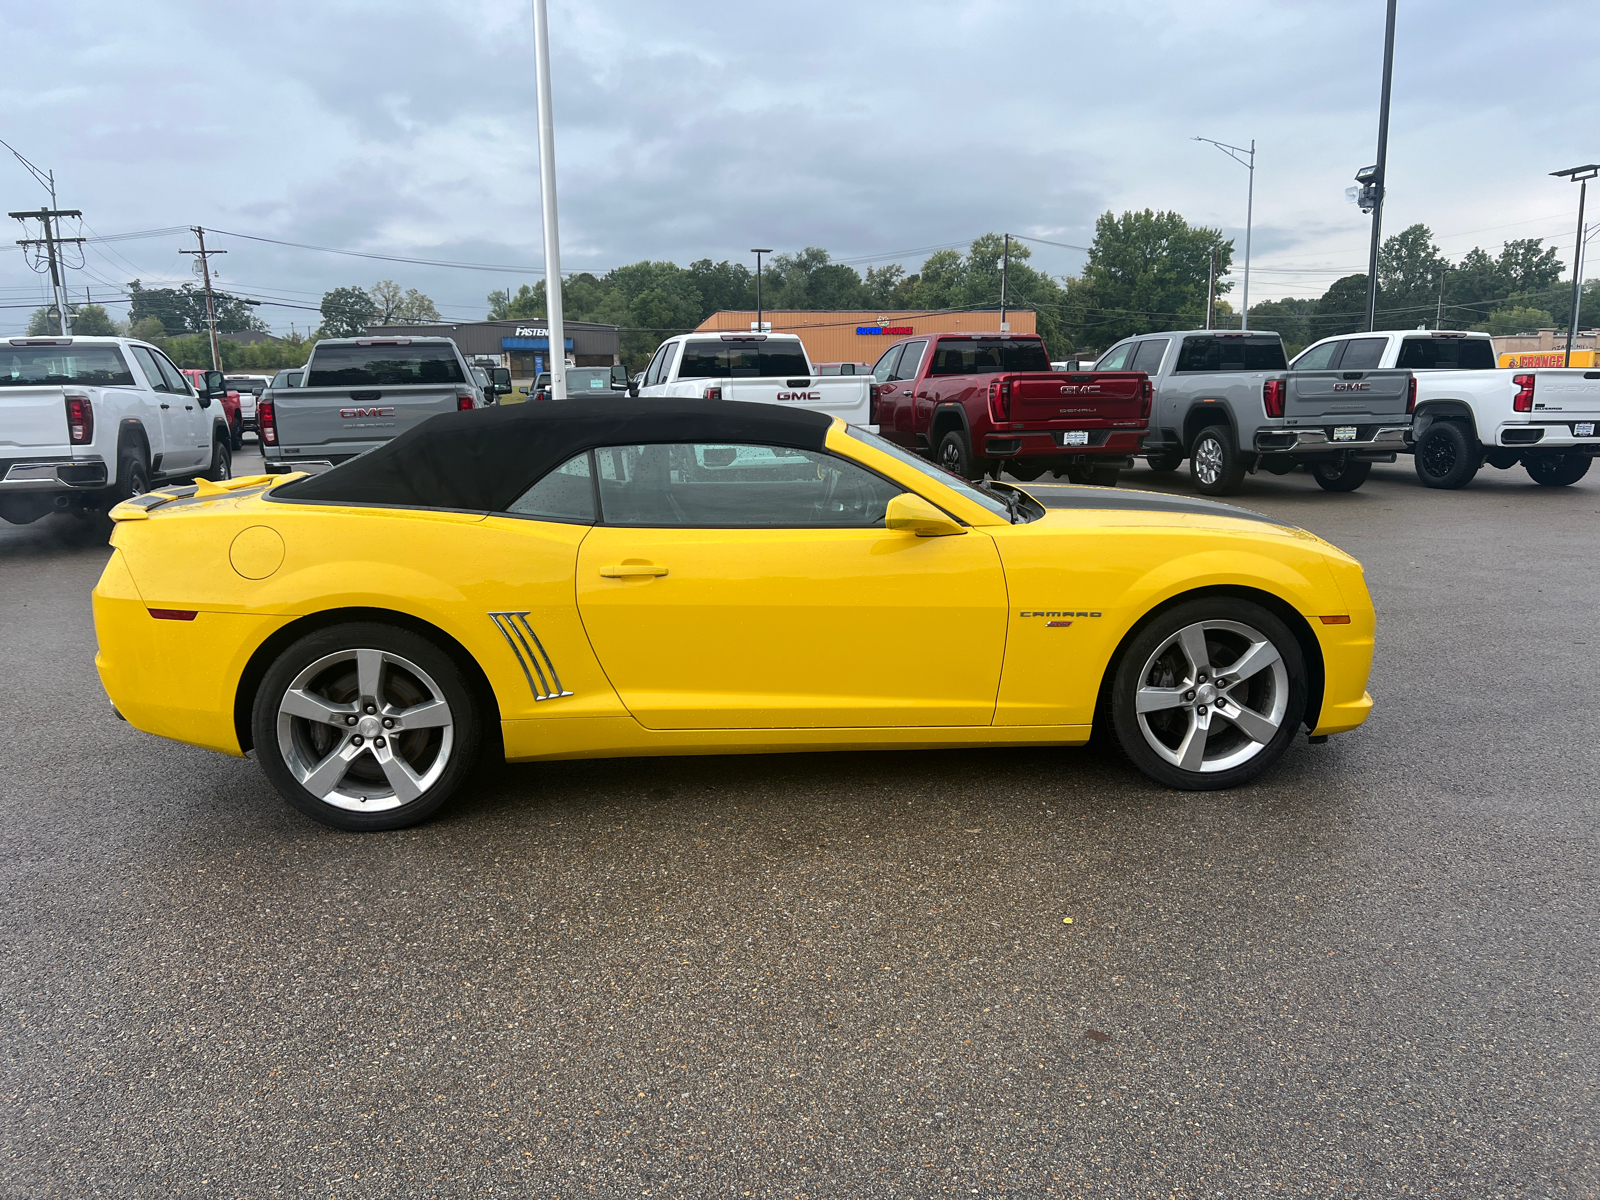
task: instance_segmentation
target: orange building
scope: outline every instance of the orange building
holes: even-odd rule
[[[856,312],[801,310],[763,310],[762,319],[772,333],[793,333],[800,337],[812,362],[854,362],[875,363],[883,350],[905,335],[961,332],[999,332],[1001,324],[999,309],[974,311],[894,311],[872,310]],[[754,310],[742,311],[720,311],[707,318],[696,331],[751,332],[756,318]],[[1030,310],[1006,310],[1010,333],[1036,334],[1036,314]]]

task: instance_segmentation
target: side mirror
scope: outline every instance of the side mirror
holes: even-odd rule
[[[610,385],[613,390],[627,390],[630,386],[630,380],[626,367],[620,364],[614,364],[611,369],[610,376]]]
[[[210,370],[203,373],[203,385],[200,390],[202,394],[224,393],[227,389],[223,372],[216,370]]]
[[[512,390],[510,369],[501,367],[490,369],[491,386],[497,395],[509,394]]]
[[[202,409],[210,408],[212,401],[212,395],[207,392],[200,392],[197,397],[199,405]]]
[[[910,492],[894,496],[887,505],[885,523],[888,529],[911,533],[921,537],[935,537],[961,534],[966,531],[959,523],[928,501]]]

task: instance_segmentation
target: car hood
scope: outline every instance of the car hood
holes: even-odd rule
[[[1081,487],[1053,487],[1034,498],[1052,512],[1091,510],[1113,512],[1132,512],[1155,515],[1220,517],[1267,524],[1281,528],[1293,528],[1284,522],[1247,509],[1200,498],[1137,490],[1085,486]]]

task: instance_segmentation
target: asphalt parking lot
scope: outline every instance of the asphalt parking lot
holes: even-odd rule
[[[1308,527],[1363,559],[1380,616],[1372,720],[1322,747],[1299,742],[1263,783],[1220,796],[1166,793],[1094,749],[621,760],[506,767],[430,825],[363,837],[315,826],[279,801],[255,766],[147,737],[114,720],[95,676],[89,594],[107,553],[94,528],[63,516],[0,531],[7,686],[0,691],[3,869],[3,1194],[9,1196],[1361,1196],[1587,1197],[1597,1195],[1597,845],[1600,470],[1572,489],[1538,489],[1521,470],[1487,471],[1461,493],[1421,489],[1404,459],[1351,495],[1324,495],[1307,475],[1253,477],[1236,502]],[[1162,486],[1142,467],[1128,485]]]

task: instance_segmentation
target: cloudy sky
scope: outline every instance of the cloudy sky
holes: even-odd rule
[[[1333,278],[1365,269],[1369,221],[1343,198],[1355,169],[1374,160],[1383,32],[1383,0],[1305,0],[895,3],[551,0],[551,29],[563,267],[598,271],[641,259],[750,258],[747,248],[820,246],[859,266],[899,260],[914,270],[927,251],[997,230],[1084,247],[1100,212],[1168,208],[1237,236],[1236,272],[1242,259],[1247,171],[1194,136],[1259,147],[1251,299],[1319,294]],[[7,9],[7,68],[0,76],[0,137],[56,178],[60,206],[82,209],[89,246],[67,275],[73,297],[114,298],[132,277],[151,283],[188,279],[189,224],[205,226],[226,286],[280,304],[258,310],[279,331],[315,322],[314,304],[327,288],[391,278],[429,293],[448,319],[481,319],[490,289],[532,281],[542,262],[530,4],[517,0],[287,0],[248,6],[235,0],[62,0]],[[1541,235],[1571,257],[1578,189],[1546,173],[1600,158],[1600,108],[1590,3],[1400,0],[1386,231],[1426,222],[1448,255]],[[48,290],[15,250],[0,252],[0,331],[18,331]],[[7,211],[40,205],[47,193],[0,149],[0,195]],[[1082,252],[1038,243],[1033,263],[1058,274],[1081,269]],[[499,270],[377,261],[249,238],[439,262],[489,265]]]

